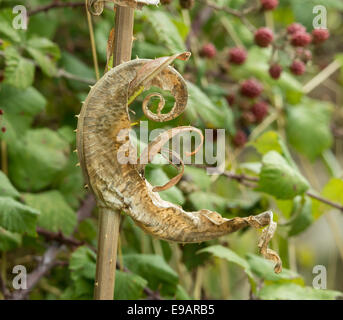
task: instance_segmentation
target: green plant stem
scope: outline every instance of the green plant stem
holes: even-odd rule
[[[94,32],[91,15],[86,6],[86,12],[88,25],[90,37],[92,52],[94,68],[95,68],[96,79],[98,80],[100,79],[100,75],[98,62],[96,48],[95,41]],[[87,0],[85,0],[85,4],[87,4]]]

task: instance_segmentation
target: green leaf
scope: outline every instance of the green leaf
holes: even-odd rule
[[[280,138],[277,132],[273,131],[269,131],[258,137],[254,142],[250,143],[260,154],[264,155],[271,151],[275,151],[281,154],[282,154],[282,150],[279,139],[281,139]]]
[[[23,195],[26,203],[32,207],[40,211],[41,213],[38,220],[38,225],[43,228],[53,232],[58,232],[60,231],[66,235],[70,235],[73,231],[76,225],[76,214],[66,202],[60,192],[56,191],[48,191],[43,193],[37,194],[29,194],[27,193]]]
[[[72,273],[72,277],[75,281],[78,278],[83,277],[90,280],[95,280],[96,262],[96,254],[89,248],[85,246],[81,246],[76,250],[72,253],[69,264],[69,268]]]
[[[36,234],[36,226],[37,220],[39,216],[39,211],[38,211],[15,200],[11,198],[7,197],[0,197],[0,226],[9,231],[19,233],[27,233],[28,235],[35,236]]]
[[[293,198],[298,195],[302,194],[308,190],[309,185],[305,178],[287,163],[287,161],[278,153],[274,151],[270,151],[263,157],[262,162],[262,169],[260,175],[259,185],[258,190],[268,193],[280,199],[288,199]]]
[[[61,173],[58,174],[54,183],[53,187],[57,189],[61,192],[65,199],[68,203],[73,209],[77,209],[79,207],[80,201],[86,193],[85,184],[82,172],[79,167],[76,167],[76,165],[79,161],[76,153],[72,153],[70,156],[67,164]]]
[[[169,50],[169,54],[173,54],[185,51],[185,47],[184,42],[177,28],[173,22],[171,17],[169,13],[159,10],[151,10],[147,8],[143,8],[145,16],[155,32],[156,36],[158,37],[159,43],[163,43]]]
[[[275,284],[271,284],[263,287],[260,291],[258,295],[260,299],[267,300],[333,300],[337,298],[342,296],[342,292],[328,290],[316,289],[309,287],[303,287],[293,283],[279,283]]]
[[[343,183],[342,179],[334,178],[332,178],[324,187],[321,193],[322,196],[327,199],[339,204],[343,205]],[[315,219],[317,219],[325,212],[333,209],[332,207],[324,203],[317,200],[313,200],[313,214]]]
[[[0,251],[9,251],[14,249],[20,246],[22,241],[21,235],[17,234],[18,233],[13,233],[0,227]]]
[[[0,172],[0,196],[5,196],[12,197],[14,198],[19,197],[20,194],[19,193],[13,186],[7,176],[1,171]]]
[[[17,30],[13,28],[12,23],[14,17],[11,9],[0,10],[0,33],[1,37],[5,36],[5,39],[16,42],[20,42],[21,38]]]
[[[288,163],[290,165],[295,169],[298,171],[297,165],[296,164],[292,158],[290,153],[286,145],[277,132],[273,131],[268,131],[264,133],[254,142],[248,143],[251,145],[256,148],[256,149],[260,154],[264,155],[270,151],[275,151],[281,154],[285,159]]]
[[[55,64],[50,58],[40,51],[34,48],[33,48],[28,47],[27,50],[28,52],[36,62],[38,65],[46,75],[51,77],[56,75],[57,73],[57,68]]]
[[[249,253],[245,256],[250,267],[251,272],[260,278],[265,280],[274,281],[290,281],[297,282],[302,284],[303,282],[300,276],[296,273],[290,270],[283,268],[282,272],[277,275],[274,271],[274,263],[261,257],[254,254]]]
[[[187,85],[189,93],[189,97],[188,104],[187,108],[185,112],[187,117],[192,123],[199,122],[199,117],[206,127],[211,128],[222,128],[227,130],[231,132],[233,125],[233,117],[231,109],[227,105],[222,103],[218,104],[213,103],[207,95],[197,86],[191,82],[187,81]]]
[[[57,75],[57,69],[55,61],[60,58],[60,52],[58,46],[49,40],[45,38],[40,38],[36,37],[28,40],[26,46],[27,44],[26,51],[30,54],[40,67],[45,74],[51,77]]]
[[[215,245],[203,249],[197,252],[199,253],[208,252],[221,259],[224,259],[235,264],[239,266],[245,271],[249,278],[253,279],[253,275],[251,271],[250,266],[246,260],[238,255],[233,251],[228,248],[224,247],[220,245]]]
[[[60,64],[63,68],[63,69],[72,74],[91,81],[95,82],[95,77],[94,70],[85,64],[85,63],[75,56],[70,54],[67,52],[63,51],[62,54],[61,61],[60,59]],[[68,80],[68,82],[73,89],[76,90],[89,90],[89,85],[73,80]]]
[[[45,54],[48,54],[52,59],[56,60],[60,59],[61,55],[60,49],[59,49],[58,45],[46,38],[36,37],[31,37],[26,43],[26,45],[30,48],[32,48],[36,49]]]
[[[0,86],[0,108],[4,111],[4,115],[2,117],[2,125],[7,129],[5,133],[0,133],[0,137],[11,145],[16,142],[18,138],[24,134],[30,127],[33,121],[35,115],[44,110],[46,103],[45,99],[37,90],[32,87],[22,90],[3,83]]]
[[[20,89],[4,84],[0,84],[0,105],[4,112],[12,114],[16,116],[23,115],[34,116],[44,110],[47,102],[43,95],[33,87],[26,88],[25,90]]]
[[[177,287],[177,289],[175,295],[175,299],[178,300],[191,300],[191,299],[186,291],[182,286],[178,284]]]
[[[72,282],[71,286],[66,289],[63,293],[61,297],[63,299],[93,299],[94,284],[96,265],[96,254],[92,250],[85,246],[81,246],[76,250],[72,253],[68,267],[71,272],[71,276]]]
[[[343,205],[343,180],[341,179],[336,178],[332,178],[325,186],[322,191],[322,195],[326,198],[333,201],[337,202],[342,205]]]
[[[154,186],[161,186],[168,182],[170,179],[166,174],[161,168],[153,169],[147,167],[146,170],[145,175],[148,181]],[[177,187],[173,186],[173,187],[167,190],[160,192],[159,193],[162,199],[180,205],[182,205],[185,201],[184,197],[182,193]]]
[[[143,278],[133,273],[123,272],[117,269],[116,274],[116,278],[114,296],[114,300],[136,300],[141,298],[143,290],[147,286],[147,281]]]
[[[288,236],[293,236],[297,235],[305,230],[313,223],[314,219],[313,215],[312,214],[312,200],[308,197],[300,198],[302,197],[296,197],[294,200],[293,212],[292,214],[291,221],[288,223],[292,226],[288,232]]]
[[[4,50],[5,56],[5,65],[6,65],[4,74],[5,78],[4,82],[13,86],[17,88],[24,89],[28,87],[33,83],[34,79],[35,67],[33,63],[29,60],[25,58],[21,57],[17,50],[12,47],[9,47]]]
[[[224,213],[226,210],[228,206],[228,200],[214,193],[209,192],[195,191],[197,192],[192,192],[189,196],[189,200],[195,208],[197,210],[205,209],[213,211],[216,211],[220,213]]]
[[[287,138],[291,145],[298,151],[306,155],[309,159],[313,160],[332,145],[333,140],[330,128],[331,108],[329,104],[315,100],[307,99],[303,99],[303,104],[287,108],[287,119],[286,126]]]
[[[135,57],[135,56],[142,57],[149,59],[154,59],[157,57],[164,56],[168,56],[169,52],[169,51],[165,46],[161,45],[154,44],[144,41],[136,41],[133,43],[133,47],[132,56]]]
[[[178,280],[178,276],[176,272],[166,263],[162,256],[149,254],[127,254],[123,255],[124,265],[131,271],[139,275],[148,281],[148,284],[151,289],[155,290],[161,285],[170,285],[175,288],[173,291],[175,292]]]
[[[196,186],[200,188],[204,191],[208,190],[212,182],[211,183],[211,178],[206,172],[204,169],[189,166],[185,166],[185,176],[189,177]]]
[[[9,156],[11,164],[9,167],[9,177],[16,187],[22,190],[31,191],[38,191],[49,186],[66,165],[68,161],[69,146],[67,142],[63,139],[55,132],[47,128],[37,129],[27,131],[24,137],[12,145],[9,145]]]

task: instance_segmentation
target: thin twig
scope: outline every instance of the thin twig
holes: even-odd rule
[[[318,74],[313,78],[306,84],[303,87],[303,92],[306,94],[310,93],[313,90],[319,85],[327,79],[335,72],[342,67],[342,65],[339,61],[335,60]]]
[[[254,176],[250,176],[243,174],[237,174],[225,171],[222,175],[223,175],[230,179],[236,180],[239,182],[247,181],[254,182],[258,182],[259,178]],[[317,200],[328,205],[337,209],[343,212],[343,206],[340,204],[325,198],[312,192],[313,191],[307,191],[306,193],[309,197]],[[200,167],[204,168],[204,166],[195,165],[198,167]]]
[[[240,18],[243,16],[243,13],[237,10],[231,8],[227,6],[220,6],[214,3],[207,0],[200,0],[198,1],[208,6],[209,7],[218,11],[223,11],[227,13],[237,17]]]
[[[94,32],[92,21],[92,17],[86,6],[86,10],[87,20],[88,25],[90,38],[91,44],[92,53],[93,61],[96,77],[97,81],[98,80],[100,79],[100,75],[98,61],[96,47],[95,41]],[[86,4],[88,0],[85,0],[85,4]]]
[[[57,73],[57,77],[63,77],[67,79],[73,80],[84,83],[90,85],[92,85],[96,83],[96,80],[94,79],[87,79],[70,73],[65,70],[61,69],[59,69]]]
[[[84,2],[64,2],[54,1],[50,4],[38,7],[32,10],[28,11],[28,16],[30,16],[43,12],[47,12],[52,9],[61,8],[67,8],[65,7],[73,8],[86,6]]]
[[[27,275],[27,289],[18,290],[14,292],[10,298],[13,300],[25,300],[33,289],[35,287],[42,277],[44,277],[56,264],[55,258],[61,249],[60,245],[55,243],[48,248],[44,254],[41,261],[35,269],[31,273]]]
[[[306,194],[310,197],[328,205],[337,209],[343,212],[343,206],[339,204],[325,198],[316,194],[312,193],[311,191],[307,191]]]
[[[42,229],[44,228],[37,227],[36,230],[39,235],[43,236],[46,240],[55,241],[61,244],[64,244],[69,246],[76,247],[83,245],[85,243],[82,241],[80,241],[74,238],[66,236],[61,232],[52,232],[48,230]]]

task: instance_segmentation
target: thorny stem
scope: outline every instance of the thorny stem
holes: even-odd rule
[[[100,208],[99,213],[99,220],[98,249],[94,298],[98,300],[112,300],[113,298],[115,283],[115,268],[117,260],[117,252],[119,235],[120,217],[120,212],[106,209],[107,208]],[[134,12],[133,8],[117,6],[116,10],[114,47],[113,58],[113,65],[116,66],[131,59],[132,44],[133,38]]]

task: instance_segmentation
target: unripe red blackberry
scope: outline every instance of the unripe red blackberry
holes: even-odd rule
[[[173,0],[160,0],[160,1],[162,5],[166,5],[170,4]]]
[[[248,140],[246,133],[242,130],[238,130],[236,134],[233,138],[233,142],[237,147],[241,147],[245,145]]]
[[[305,63],[310,62],[308,61],[312,60],[312,52],[309,50],[307,50],[303,48],[297,48],[296,53],[297,57]]]
[[[247,55],[246,49],[237,47],[235,48],[230,49],[229,54],[229,62],[239,65],[243,64],[246,61]]]
[[[195,0],[179,0],[180,6],[185,9],[190,9],[194,6]]]
[[[255,43],[259,46],[265,48],[263,47],[268,47],[271,42],[273,41],[274,37],[273,31],[270,29],[266,27],[261,27],[263,28],[259,28],[255,33],[254,40],[255,38]]]
[[[3,111],[4,110],[0,109],[0,115],[3,115]]]
[[[262,6],[263,10],[273,10],[279,5],[279,1],[277,0],[262,0],[260,1]]]
[[[301,75],[306,71],[306,67],[304,63],[305,62],[303,62],[299,60],[294,60],[291,66],[290,67],[291,72],[295,75]]]
[[[308,33],[304,32],[297,32],[291,36],[291,44],[296,47],[305,47],[310,44],[312,40],[312,36]]]
[[[270,66],[269,71],[270,76],[274,79],[279,79],[283,70],[282,66],[281,66],[278,64],[274,64]]]
[[[243,122],[243,123],[248,125],[254,123],[256,120],[255,115],[250,111],[246,111],[242,113],[241,118]]]
[[[313,41],[314,44],[319,44],[325,42],[330,36],[330,34],[328,30],[326,29],[322,29],[323,28],[319,29],[315,29],[312,31]]]
[[[255,79],[252,78],[252,79],[245,80],[241,85],[240,89],[240,93],[244,96],[251,98],[255,98],[259,96],[262,92],[263,91],[263,87],[261,83]]]
[[[233,94],[229,94],[225,97],[227,101],[230,106],[234,106],[232,105],[234,104],[236,99],[235,100],[235,95]]]
[[[6,128],[4,127],[2,127],[1,130],[4,134],[6,132]]]
[[[306,27],[299,23],[293,23],[287,27],[287,33],[291,35],[296,33],[299,32],[306,32]]]
[[[256,103],[252,106],[251,111],[255,117],[255,118],[257,122],[261,122],[266,116],[268,114],[269,106],[266,102],[262,101]]]
[[[209,58],[209,59],[213,58],[216,54],[217,52],[215,47],[212,43],[208,43],[208,44],[203,45],[202,49],[200,51],[200,56]]]

